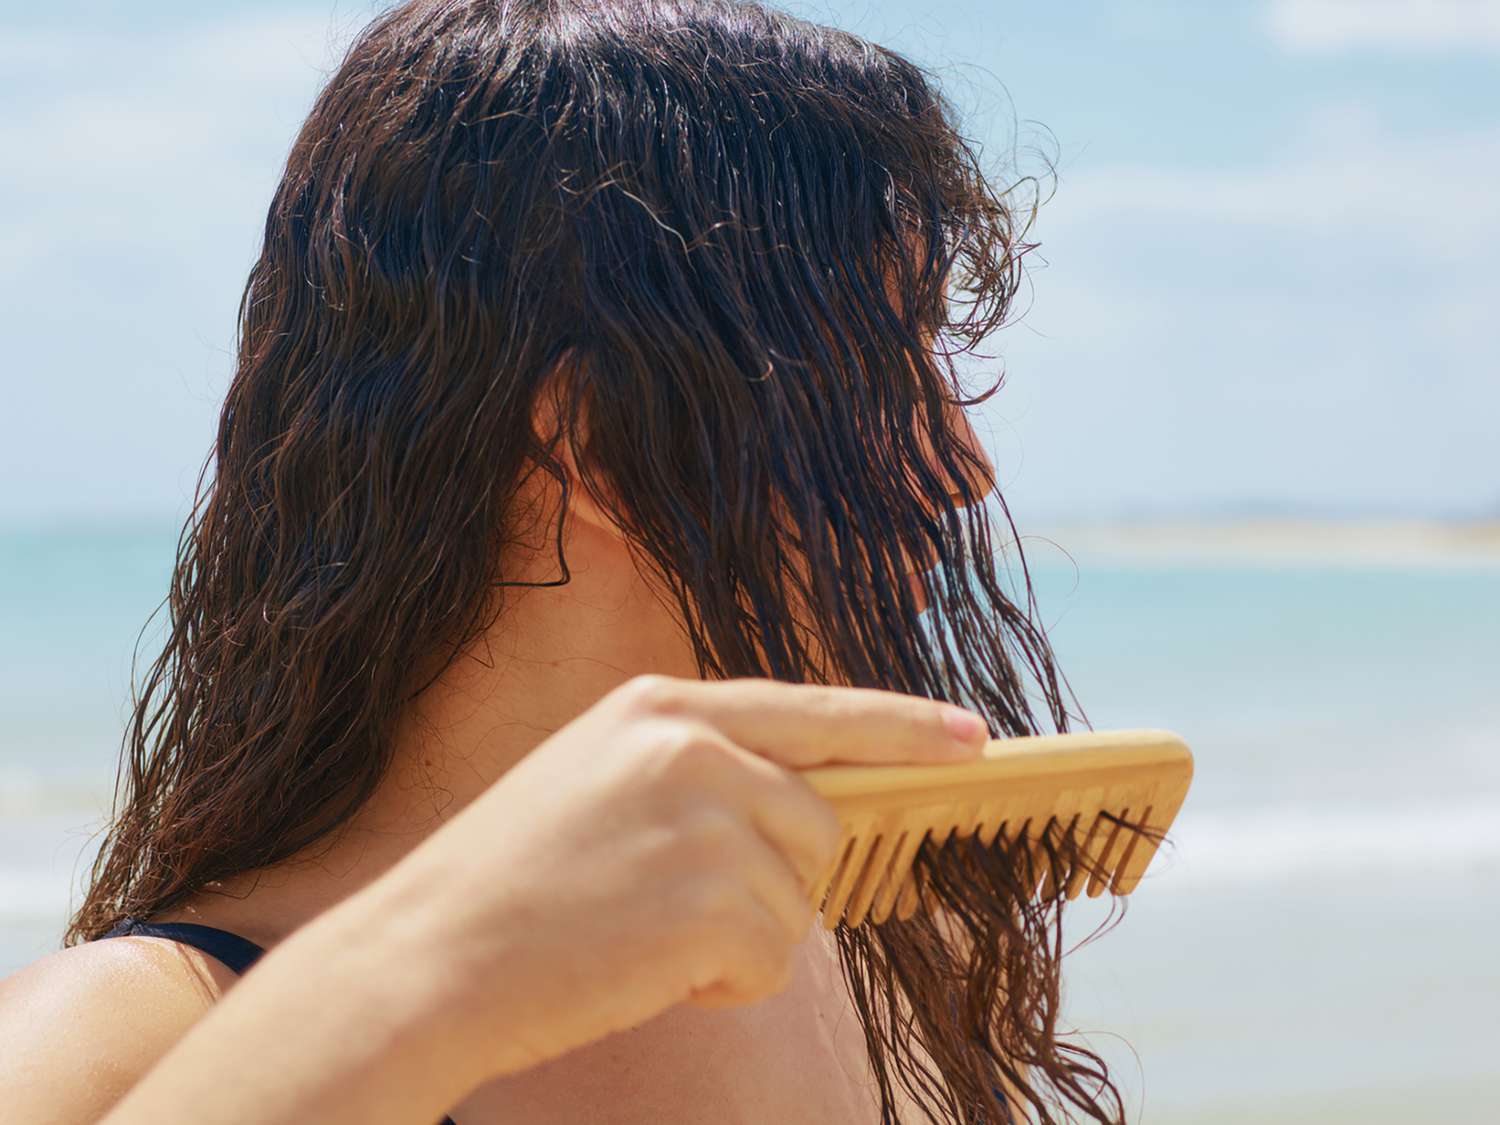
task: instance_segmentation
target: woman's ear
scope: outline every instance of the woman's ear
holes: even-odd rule
[[[945,408],[950,426],[960,445],[973,459],[973,463],[963,466],[970,493],[974,500],[981,502],[995,490],[997,479],[995,466],[974,428],[966,407],[950,400]],[[956,482],[950,482],[949,498],[961,502],[965,497]]]
[[[965,407],[950,398],[943,405],[943,427],[951,434],[959,448],[958,478],[946,471],[935,453],[931,432],[925,424],[920,423],[915,439],[919,455],[944,484],[946,499],[954,503],[982,503],[996,488],[996,469],[974,428],[971,417]]]
[[[571,423],[576,433],[568,434],[567,397],[572,368],[563,364],[544,384],[537,394],[531,420],[533,433],[539,445],[551,448],[553,456],[560,464],[568,480],[568,501],[570,514],[594,528],[618,535],[617,527],[582,484],[583,478],[574,454],[574,447],[588,448],[588,419],[581,405]]]
[[[573,516],[594,528],[618,536],[619,532],[613,521],[608,517],[582,483],[582,478],[573,455],[572,443],[565,438],[557,444],[556,456],[562,464],[570,484],[568,500],[570,511]]]

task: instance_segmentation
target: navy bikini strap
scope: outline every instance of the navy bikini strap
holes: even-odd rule
[[[101,937],[138,936],[163,938],[193,947],[218,960],[238,975],[245,973],[265,952],[262,947],[232,932],[193,923],[155,923],[125,919]],[[450,1117],[445,1117],[438,1125],[454,1125]]]
[[[194,923],[156,923],[126,919],[103,936],[107,938],[122,936],[139,936],[163,938],[193,947],[218,960],[234,972],[242,975],[265,953],[262,947],[234,933]]]

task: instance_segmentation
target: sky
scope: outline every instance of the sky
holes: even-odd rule
[[[1287,511],[1334,516],[1500,514],[1500,46],[1500,0],[1251,0],[1045,3],[1004,0],[798,0],[790,9],[900,49],[936,74],[1000,183],[1041,184],[1028,279],[1013,321],[989,345],[1007,382],[978,418],[1012,507],[1025,518],[1121,518]],[[232,367],[236,306],[291,137],[344,42],[382,6],[364,3],[53,0],[46,5],[0,2],[0,522],[117,521],[185,512]]]

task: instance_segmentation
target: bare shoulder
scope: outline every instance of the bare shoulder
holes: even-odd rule
[[[157,938],[121,937],[70,948],[51,954],[0,981],[0,1097],[17,1121],[94,1122],[156,1063],[236,978],[226,967],[194,950]]]

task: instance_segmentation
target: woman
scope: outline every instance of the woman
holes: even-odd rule
[[[815,762],[938,761],[973,755],[988,730],[1010,737],[1068,723],[1048,644],[1001,580],[984,503],[993,476],[968,427],[952,359],[1006,319],[1027,245],[921,72],[891,51],[757,7],[717,0],[412,0],[373,22],[324,88],[292,150],[244,296],[239,354],[205,488],[180,544],[166,649],[147,674],[128,733],[121,800],[64,950],[7,981],[0,1013],[0,1081],[21,1120],[144,1121],[790,1122],[1121,1120],[1120,1101],[1099,1059],[1057,1035],[1061,903],[1034,904],[1008,857],[929,848],[920,855],[938,910],[825,939],[805,898],[835,848],[835,825],[794,771]]]

